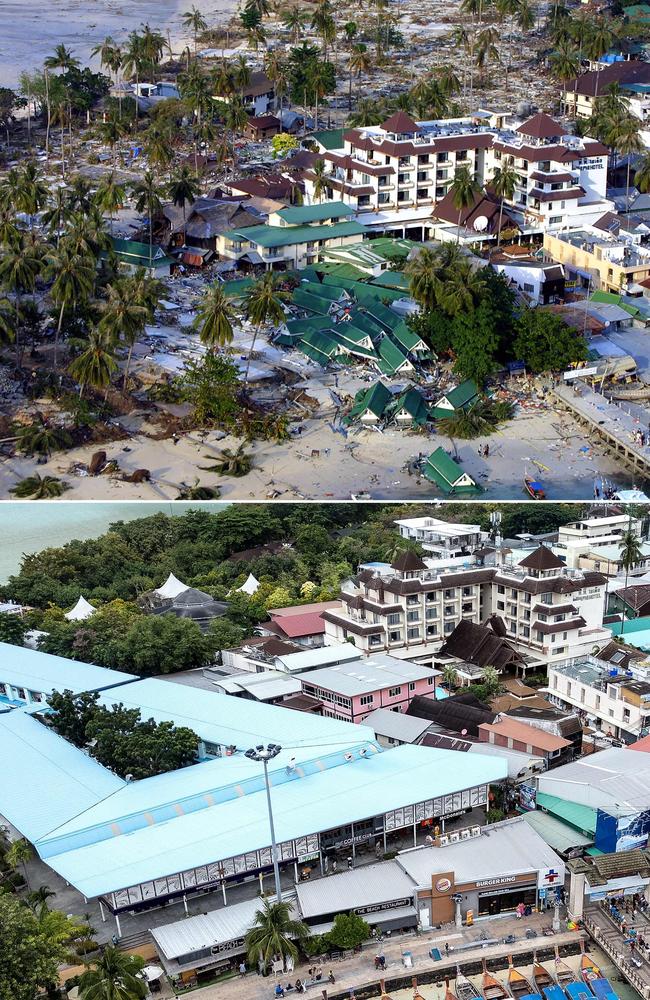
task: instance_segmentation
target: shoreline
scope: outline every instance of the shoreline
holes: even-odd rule
[[[0,38],[0,86],[17,87],[21,72],[31,72],[42,66],[43,60],[60,43],[65,44],[83,64],[99,71],[99,59],[90,59],[90,51],[109,34],[122,43],[131,31],[147,21],[169,38],[172,51],[176,53],[192,41],[180,21],[182,13],[192,5],[186,0],[134,0],[128,4],[113,0],[95,0],[90,8],[81,0],[39,0],[38,8],[27,9],[19,0],[5,0],[2,14],[3,32]],[[237,7],[236,0],[192,0],[212,26],[222,18],[229,18]]]

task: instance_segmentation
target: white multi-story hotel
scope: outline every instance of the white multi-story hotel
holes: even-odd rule
[[[496,169],[510,163],[518,173],[518,182],[513,199],[505,202],[509,216],[529,233],[592,223],[614,206],[605,199],[608,148],[596,140],[566,134],[566,128],[543,113],[519,123],[506,114],[482,111],[463,119],[416,122],[402,111],[395,113],[380,126],[367,126],[344,131],[341,149],[322,149],[322,157],[329,168],[328,197],[345,200],[357,211],[359,221],[378,230],[427,239],[433,226],[434,206],[444,198],[457,167],[467,167],[482,187],[491,179]],[[307,201],[315,201],[313,168],[304,172]],[[481,214],[471,223],[479,234],[486,228]]]
[[[621,537],[630,529],[640,538],[642,534],[643,521],[621,510],[608,512],[601,516],[586,517],[559,527],[557,547],[566,553],[566,564],[571,568],[605,568],[595,567],[590,563],[583,562],[583,558],[590,559],[597,558],[600,551],[605,559],[611,558],[612,552],[620,552]]]
[[[567,568],[549,548],[540,546],[514,565],[505,565],[501,551],[497,551],[497,566],[431,567],[412,551],[399,556],[392,565],[369,566],[342,587],[342,610],[330,609],[323,614],[326,625],[325,643],[351,641],[366,653],[385,650],[393,655],[433,663],[442,642],[463,619],[479,624],[494,616],[502,621],[504,637],[532,661],[559,662],[590,654],[595,645],[608,641],[611,632],[602,626],[606,578],[600,573]]]
[[[395,521],[401,537],[419,543],[428,556],[427,563],[430,567],[438,564],[448,566],[465,565],[476,549],[489,539],[489,532],[481,530],[479,524],[470,524],[454,523],[431,517],[417,517],[419,518],[402,519]]]

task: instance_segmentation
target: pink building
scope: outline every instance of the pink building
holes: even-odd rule
[[[323,704],[323,715],[359,724],[376,709],[382,708],[405,713],[411,701],[416,695],[435,698],[435,681],[440,673],[431,668],[383,654],[378,654],[368,658],[356,660],[331,667],[309,670],[296,675],[301,682],[303,692],[319,699]]]

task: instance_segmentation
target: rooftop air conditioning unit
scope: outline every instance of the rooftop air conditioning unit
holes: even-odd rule
[[[458,843],[460,840],[460,832],[456,831],[450,834],[450,843]]]
[[[448,835],[441,835],[439,838],[439,846],[443,847],[444,846],[448,846],[449,842],[450,844],[450,839]]]
[[[470,830],[472,838],[481,836],[481,830],[480,826],[473,826]]]
[[[353,760],[354,755],[353,754],[348,752],[344,756],[344,760],[349,762]]]
[[[469,840],[471,836],[471,833],[469,829],[465,829],[461,831],[461,840]]]

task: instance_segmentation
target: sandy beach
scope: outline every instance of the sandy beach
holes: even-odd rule
[[[156,440],[141,434],[102,446],[126,474],[145,467],[151,474],[151,481],[135,485],[110,476],[88,477],[70,473],[76,463],[87,463],[98,446],[89,446],[53,455],[47,463],[39,466],[33,458],[7,458],[0,465],[0,497],[8,498],[10,486],[31,473],[48,474],[64,479],[70,487],[61,500],[174,500],[182,483],[192,485],[198,477],[202,485],[220,487],[223,500],[350,499],[351,494],[366,490],[374,500],[428,499],[444,496],[429,481],[408,473],[406,466],[422,453],[427,454],[441,444],[452,452],[455,444],[437,435],[426,437],[395,428],[380,431],[364,428],[345,437],[333,431],[328,422],[318,418],[304,420],[302,434],[284,443],[256,442],[247,447],[254,459],[253,471],[241,479],[222,477],[198,468],[212,463],[205,457],[238,445],[238,441],[210,431],[203,441],[199,431],[186,434],[175,445],[172,439]],[[546,414],[521,415],[490,439],[455,443],[462,466],[484,487],[483,499],[523,500],[522,479],[525,471],[541,471],[549,499],[591,500],[594,480],[601,476],[618,485],[632,486],[632,478],[590,445],[584,434],[563,415],[562,437]],[[489,441],[490,457],[479,457],[478,447]]]
[[[60,43],[71,49],[76,57],[99,70],[99,61],[89,59],[91,51],[108,33],[120,42],[135,28],[146,22],[164,32],[174,52],[179,52],[190,40],[181,23],[181,14],[193,5],[183,0],[39,0],[31,4],[23,0],[0,0],[0,86],[16,86],[21,71],[30,71],[42,65],[44,59]],[[216,25],[223,14],[228,15],[237,8],[236,0],[193,0],[194,5],[202,11],[211,25]]]

